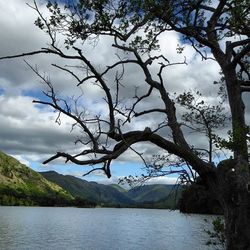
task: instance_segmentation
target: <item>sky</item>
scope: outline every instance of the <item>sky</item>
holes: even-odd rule
[[[61,116],[61,125],[55,122],[58,114],[48,107],[32,103],[33,100],[46,100],[42,93],[46,88],[23,60],[38,68],[40,72],[51,78],[57,91],[61,96],[74,97],[82,95],[83,99],[81,104],[91,111],[101,114],[107,113],[107,109],[103,103],[100,88],[90,85],[79,88],[71,77],[51,66],[51,62],[60,65],[70,64],[50,55],[37,56],[0,61],[0,138],[1,142],[0,150],[15,157],[35,170],[40,171],[54,170],[63,174],[69,174],[80,177],[92,168],[65,163],[61,159],[46,165],[41,164],[44,160],[50,157],[56,152],[65,150],[76,151],[78,146],[73,143],[79,135],[79,131],[70,132],[72,122],[69,118]],[[170,93],[194,90],[201,90],[204,100],[214,104],[218,102],[217,89],[213,82],[219,79],[219,68],[216,62],[211,60],[203,61],[190,46],[186,44],[183,54],[176,54],[176,44],[183,44],[177,33],[169,32],[159,38],[160,52],[172,62],[182,61],[186,58],[187,65],[179,65],[168,68],[164,74],[167,80],[167,87]],[[36,50],[46,46],[49,42],[48,37],[33,24],[38,14],[25,4],[29,0],[9,0],[7,5],[4,1],[0,1],[0,32],[1,36],[0,45],[0,57]],[[107,183],[117,182],[120,177],[131,175],[140,175],[143,171],[143,164],[139,156],[129,151],[112,163],[112,177],[109,181],[101,172],[95,172],[84,179]],[[84,52],[88,59],[102,69],[113,62],[116,53],[112,47],[109,39],[101,39],[95,47],[87,44],[84,48]],[[124,100],[129,100],[133,97],[135,85],[139,87],[138,91],[145,91],[145,83],[139,70],[132,65],[126,68],[124,79],[126,85],[121,94]],[[154,127],[158,118],[153,116],[139,119],[134,123],[132,128],[142,129],[146,126]],[[147,157],[162,152],[158,149],[148,144],[134,146]],[[198,145],[207,146],[203,136],[187,133],[187,137],[189,141]],[[168,176],[155,179],[150,183],[174,183],[177,176]],[[157,95],[142,104],[142,108],[160,105]],[[157,65],[152,65],[152,74],[158,71]],[[46,8],[42,4],[40,8],[41,12],[46,13]],[[221,129],[220,134],[225,134],[227,129]],[[107,76],[111,83],[114,76]],[[161,133],[167,135],[168,130]],[[59,42],[62,37],[58,37]]]

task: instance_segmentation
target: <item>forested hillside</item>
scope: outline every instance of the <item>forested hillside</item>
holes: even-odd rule
[[[175,190],[173,185],[145,185],[136,187],[129,190],[124,189],[118,185],[107,185],[99,184],[95,182],[89,182],[85,180],[72,176],[59,174],[54,171],[50,171],[46,172],[41,172],[42,175],[49,180],[59,185],[64,189],[68,191],[72,196],[76,196],[80,197],[84,199],[90,200],[102,206],[134,207],[157,208],[177,208],[179,199],[180,198],[181,190]]]
[[[49,181],[36,172],[31,169],[18,161],[14,158],[5,154],[2,152],[0,152],[0,205],[5,205],[67,205],[72,202],[73,198],[69,193],[64,190],[59,186]]]

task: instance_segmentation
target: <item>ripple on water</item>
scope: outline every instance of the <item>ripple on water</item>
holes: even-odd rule
[[[205,244],[208,239],[208,235],[203,231],[210,228],[210,223],[205,223],[204,218],[211,222],[215,216],[199,215],[185,215],[181,214],[177,211],[145,209],[126,209],[104,208],[91,209],[69,208],[19,207],[0,207],[0,249],[7,250],[34,250],[38,249],[55,250],[75,250],[79,249],[94,250],[135,250],[139,249],[148,250],[204,250],[213,249],[206,246]]]

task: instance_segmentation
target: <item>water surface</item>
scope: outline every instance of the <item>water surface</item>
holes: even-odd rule
[[[0,249],[7,250],[33,250],[37,249],[56,250],[72,250],[76,249],[97,250],[135,250],[139,249],[146,250],[199,250],[214,249],[205,245],[208,236],[203,229],[211,229],[211,221],[216,217],[205,215],[185,215],[175,211],[151,209],[126,209],[104,208],[59,208],[37,207],[0,207]],[[204,222],[205,218],[209,222]]]

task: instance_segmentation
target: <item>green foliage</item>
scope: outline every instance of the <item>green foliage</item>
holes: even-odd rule
[[[205,134],[208,140],[208,149],[197,153],[201,158],[204,155],[208,155],[210,163],[212,160],[212,155],[214,151],[214,147],[220,149],[229,148],[229,143],[226,144],[226,140],[215,134],[215,130],[221,128],[225,127],[230,119],[226,113],[223,104],[223,98],[219,101],[217,105],[206,103],[202,97],[202,95],[199,91],[193,92],[189,91],[181,94],[177,96],[176,101],[178,104],[186,110],[182,115],[182,119],[184,123],[192,132],[196,132],[200,133]]]
[[[60,187],[53,183],[49,182],[39,174],[26,166],[22,164],[12,157],[0,152],[0,205],[39,205],[43,206],[48,205],[52,206],[57,205],[67,205],[71,204],[73,200],[72,196]]]
[[[224,126],[228,119],[228,118],[224,112],[225,108],[222,106],[222,102],[216,105],[207,104],[202,98],[202,94],[198,91],[194,93],[188,91],[181,94],[177,97],[177,103],[189,111],[181,115],[183,120],[191,125],[195,125],[199,131],[208,133],[208,130],[211,129],[219,128]]]
[[[161,25],[155,22],[151,22],[151,12],[146,12],[145,9],[148,9],[155,5],[155,1],[116,1],[112,0],[84,1],[80,0],[76,2],[70,2],[62,8],[57,2],[48,1],[47,8],[50,12],[50,16],[47,20],[40,15],[35,22],[35,25],[46,32],[53,38],[57,32],[62,33],[65,37],[64,42],[65,48],[69,49],[71,47],[78,41],[85,42],[86,40],[93,42],[93,38],[98,38],[99,35],[104,35],[117,36],[122,40],[126,41],[127,39],[126,35],[134,28],[138,26],[138,30],[143,29],[145,36],[136,36],[130,43],[131,48],[135,48],[144,53],[159,48],[158,41],[155,37],[155,34],[160,31]]]
[[[71,197],[64,194],[60,192],[52,192],[50,189],[50,192],[46,193],[47,192],[42,192],[32,186],[23,188],[22,187],[16,188],[14,187],[1,185],[0,188],[0,205],[13,205],[18,206],[22,205],[33,206],[63,206],[72,204],[73,200]]]
[[[221,138],[221,137],[217,135],[213,135],[213,140],[215,144],[216,147],[222,149],[228,149],[232,151],[232,152],[237,148],[241,148],[241,144],[242,142],[238,139],[241,138],[242,138],[242,134],[248,134],[249,132],[249,126],[244,127],[236,126],[235,125],[235,129],[234,134],[232,130],[228,130],[227,135],[228,133],[228,135],[227,139]],[[248,136],[247,140],[249,141],[250,138]]]
[[[5,175],[6,177],[11,178],[13,177],[13,175],[11,171],[11,167],[9,165],[6,165],[2,166],[1,170],[1,174]]]
[[[212,230],[205,230],[205,232],[209,235],[210,239],[206,242],[207,245],[220,246],[220,250],[222,246],[222,248],[225,249],[225,244],[226,240],[225,235],[225,227],[223,219],[220,217],[218,217],[212,222],[213,226]]]
[[[236,35],[240,33],[245,34],[243,33],[248,32],[244,29],[249,29],[250,25],[249,8],[249,1],[247,0],[236,0],[232,1],[232,7],[229,11],[230,15],[229,23],[231,28],[230,33],[229,31],[228,36],[231,36]]]

